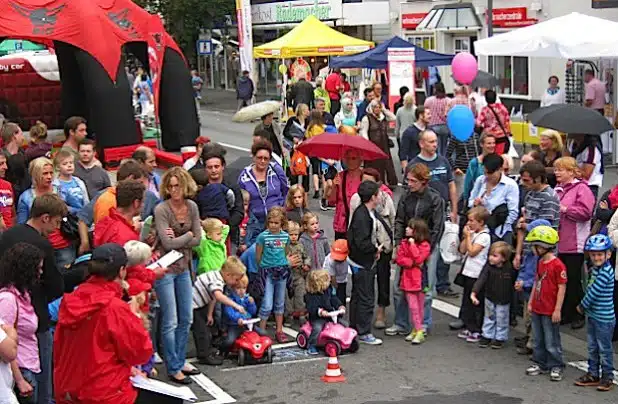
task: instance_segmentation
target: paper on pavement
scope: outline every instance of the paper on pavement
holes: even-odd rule
[[[139,376],[132,376],[130,379],[134,387],[137,388],[173,397],[179,398],[186,401],[193,402],[197,401],[196,395],[192,392],[190,388],[186,386],[175,386],[156,380]]]
[[[166,268],[176,262],[183,257],[183,254],[175,250],[171,250],[171,251],[162,257],[161,257],[155,262],[147,266],[148,269],[154,269],[160,267]]]

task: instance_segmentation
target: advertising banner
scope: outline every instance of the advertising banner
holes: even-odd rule
[[[388,64],[389,86],[389,105],[393,105],[398,101],[400,96],[399,91],[400,87],[404,86],[408,87],[414,94],[415,84],[415,53],[414,48],[388,48]]]
[[[250,0],[236,0],[236,6],[238,30],[239,54],[240,55],[241,69],[246,70],[253,74],[254,72],[253,46],[252,29],[252,18]]]
[[[303,21],[307,16],[312,15],[323,21],[342,18],[342,0],[294,0],[292,1],[276,1],[268,3],[253,4],[251,7],[252,18],[253,24],[286,23],[294,23]]]

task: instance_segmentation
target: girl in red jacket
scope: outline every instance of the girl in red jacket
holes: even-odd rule
[[[406,339],[414,344],[421,344],[424,340],[425,336],[422,325],[425,295],[423,289],[423,272],[421,267],[431,254],[430,237],[429,229],[427,224],[424,220],[414,218],[410,220],[406,229],[406,238],[403,239],[398,249],[395,262],[403,269],[400,281],[400,288],[405,294],[410,310],[411,323],[414,324],[414,329]]]

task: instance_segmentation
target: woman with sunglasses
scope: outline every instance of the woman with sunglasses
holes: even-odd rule
[[[249,214],[249,222],[247,226],[246,242],[247,246],[253,244],[258,234],[265,230],[266,217],[269,210],[275,206],[284,206],[289,187],[287,178],[281,166],[275,162],[271,162],[272,152],[272,145],[268,140],[262,139],[256,139],[251,149],[253,160],[252,164],[244,168],[239,177],[238,181],[240,188],[245,190],[250,194],[250,198],[248,210]]]

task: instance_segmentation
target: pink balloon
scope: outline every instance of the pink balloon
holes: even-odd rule
[[[478,63],[475,57],[471,54],[467,52],[459,52],[453,59],[452,64],[452,68],[453,78],[458,82],[464,84],[471,84],[476,77],[478,70]]]

